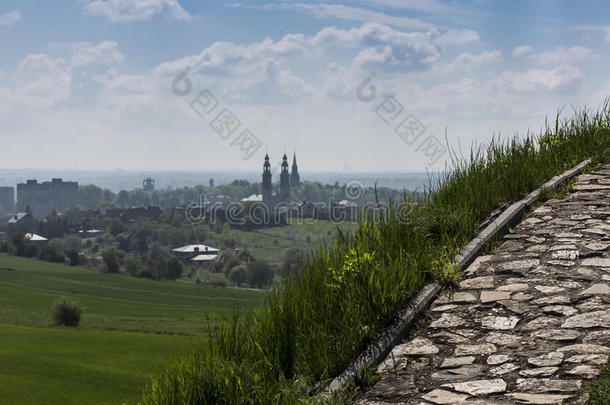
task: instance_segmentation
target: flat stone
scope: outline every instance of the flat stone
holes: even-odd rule
[[[546,239],[542,237],[533,236],[526,239],[526,240],[531,243],[537,244],[541,244],[545,242],[546,240]]]
[[[526,271],[535,267],[539,265],[539,259],[527,259],[525,260],[519,260],[501,263],[499,266],[500,269],[506,271]]]
[[[555,295],[553,296],[547,296],[534,300],[531,301],[532,304],[542,305],[563,304],[570,304],[571,300],[568,296],[564,295]]]
[[[456,404],[460,403],[469,398],[469,395],[459,394],[444,390],[436,389],[422,396],[422,399],[431,402],[435,404]]]
[[[470,343],[473,340],[469,338],[452,332],[442,331],[444,332],[435,333],[428,336],[432,338],[436,341],[450,344]]]
[[[563,328],[583,328],[606,327],[610,324],[610,311],[595,311],[582,314],[575,315],[568,318],[561,326]]]
[[[584,343],[595,343],[605,345],[610,345],[610,328],[605,330],[595,331],[588,334],[583,340]],[[608,325],[605,326],[608,327]]]
[[[549,249],[544,245],[534,245],[529,247],[525,250],[528,252],[545,252]]]
[[[577,248],[578,247],[574,244],[563,244],[561,245],[557,245],[553,246],[548,250],[552,251],[569,250],[576,250]]]
[[[546,317],[539,317],[525,324],[521,329],[528,330],[536,330],[549,327],[557,326],[561,324],[560,320],[556,318]],[[570,327],[569,325],[565,327]]]
[[[532,369],[528,369],[520,371],[518,375],[525,377],[547,377],[551,376],[556,373],[559,369],[559,367],[553,366],[546,366]]]
[[[503,355],[499,354],[501,355],[490,355],[487,359],[487,364],[490,365],[496,365],[501,364],[507,362],[513,358],[507,355]]]
[[[493,368],[489,370],[489,373],[493,375],[498,376],[503,375],[517,370],[521,367],[520,366],[514,363],[505,363],[498,367]]]
[[[475,356],[467,356],[465,357],[452,357],[444,358],[442,364],[438,367],[443,368],[450,368],[473,364],[475,360]]]
[[[599,365],[605,365],[608,360],[608,355],[602,354],[583,354],[579,355],[575,355],[563,360],[567,363],[589,363]]]
[[[599,369],[590,365],[579,365],[570,370],[565,373],[567,374],[580,376],[585,378],[590,379],[597,377],[599,375],[600,371]]]
[[[469,379],[477,377],[487,368],[483,365],[475,364],[470,365],[466,365],[456,368],[448,369],[444,369],[431,374],[431,378],[437,380],[458,380]]]
[[[559,239],[571,239],[582,238],[583,236],[582,234],[576,233],[565,232],[561,232],[559,233],[555,233],[554,236]]]
[[[553,405],[561,405],[564,400],[571,398],[571,395],[541,394],[519,393],[510,393],[505,395],[511,399],[516,401],[520,404],[533,405],[544,405],[548,404]]]
[[[562,363],[564,358],[564,354],[560,352],[554,351],[556,352],[549,352],[549,353],[534,357],[528,359],[528,363],[539,367],[550,366],[556,366]]]
[[[443,305],[437,306],[431,309],[432,312],[441,312],[448,311],[453,309],[458,308],[458,305],[452,304],[445,304],[447,305]]]
[[[607,250],[610,245],[610,244],[598,242],[594,242],[592,243],[584,244],[584,247],[590,250],[597,251],[602,251]]]
[[[511,300],[516,301],[522,302],[523,301],[527,301],[534,297],[530,294],[519,292],[520,293],[516,293],[511,296]]]
[[[480,269],[483,264],[490,260],[493,256],[494,255],[484,255],[482,256],[478,256],[467,268],[464,272],[465,274],[470,275],[474,274],[475,273]]]
[[[412,374],[398,375],[394,373],[390,373],[382,375],[372,388],[371,393],[376,398],[393,398],[411,395],[417,392],[417,388],[414,381],[414,375]]]
[[[510,292],[498,291],[485,291],[485,290],[480,292],[480,299],[481,303],[485,304],[486,303],[509,299],[511,294]]]
[[[596,271],[592,269],[584,267],[580,268],[578,268],[577,271],[578,274],[587,278],[594,279],[598,277],[599,273]]]
[[[512,283],[514,284],[509,284],[501,286],[500,286],[495,290],[497,291],[516,292],[525,291],[531,288],[530,287],[529,285],[525,283]]]
[[[504,330],[508,330],[512,329],[516,326],[520,319],[515,316],[506,317],[498,316],[487,316],[482,319],[482,327],[487,329]]]
[[[533,288],[542,293],[547,294],[557,293],[565,291],[565,288],[554,286],[537,285]]]
[[[585,266],[598,267],[610,267],[610,258],[593,257],[591,258],[587,258],[581,261],[581,265]]]
[[[522,336],[496,332],[491,332],[486,336],[485,341],[489,343],[505,346],[505,345],[509,345],[517,342],[521,340]]]
[[[440,318],[432,322],[429,326],[431,328],[453,328],[465,324],[465,320],[458,316],[451,314],[443,313]]]
[[[574,261],[564,260],[548,260],[546,263],[550,265],[567,267],[571,267],[575,265],[576,264]]]
[[[465,280],[460,283],[459,286],[460,289],[485,289],[494,288],[494,276],[484,276],[482,277],[477,277]]]
[[[417,337],[413,339],[408,343],[396,346],[400,348],[400,352],[405,355],[424,355],[435,354],[439,352],[439,348],[434,345],[432,341],[424,338]]]
[[[556,349],[561,352],[574,352],[582,354],[595,354],[599,353],[606,354],[610,353],[610,347],[600,345],[592,344],[576,344],[572,345],[566,346]]]
[[[478,302],[477,298],[474,294],[466,292],[454,292],[449,299],[449,302],[454,303],[474,303]]]
[[[488,343],[483,344],[467,345],[457,345],[454,352],[455,356],[481,355],[490,354],[497,352],[497,348],[494,344]]]
[[[511,300],[503,300],[498,302],[510,311],[520,315],[522,315],[532,311],[536,309],[537,307],[527,304],[529,303],[515,301]]]
[[[579,256],[579,252],[576,250],[558,250],[553,252],[551,256],[553,258],[551,259],[562,260],[576,260]]]
[[[502,379],[495,379],[493,380],[478,380],[458,383],[444,384],[443,387],[447,387],[452,388],[456,391],[465,393],[473,396],[480,395],[489,395],[487,394],[506,392],[506,382]]]
[[[582,302],[576,306],[581,312],[604,311],[610,310],[610,306],[603,301],[599,296],[593,296],[593,298],[588,299]]]
[[[558,392],[571,392],[578,391],[581,387],[583,383],[579,380],[564,380],[544,378],[521,378],[516,381],[518,390],[523,391],[529,391],[535,393]]]
[[[610,286],[606,283],[599,283],[593,285],[579,294],[583,295],[610,295]]]
[[[580,337],[581,333],[575,330],[569,329],[543,329],[545,330],[540,330],[533,333],[532,336],[537,338],[556,341],[570,341],[575,340]]]
[[[565,316],[570,316],[575,314],[579,311],[572,307],[564,305],[549,305],[551,306],[546,306],[541,308],[541,310],[545,313],[555,314]]]

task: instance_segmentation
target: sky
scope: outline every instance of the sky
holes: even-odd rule
[[[282,155],[296,153],[301,171],[425,171],[446,167],[453,153],[464,153],[496,136],[505,138],[541,131],[560,109],[566,118],[578,108],[597,109],[610,94],[610,3],[600,0],[577,2],[569,0],[505,1],[381,0],[279,1],[111,0],[61,0],[53,1],[3,0],[0,4],[0,168],[164,170],[261,170],[265,152],[276,169]]]

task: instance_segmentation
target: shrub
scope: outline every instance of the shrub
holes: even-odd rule
[[[78,303],[71,301],[63,295],[61,297],[53,301],[52,310],[52,316],[54,325],[59,326],[78,327],[81,319],[82,311]]]
[[[242,265],[235,266],[230,272],[228,276],[229,280],[238,286],[241,286],[246,280],[248,276],[248,271],[246,265],[240,264]]]

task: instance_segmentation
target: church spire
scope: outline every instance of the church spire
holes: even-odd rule
[[[296,152],[295,154],[294,152],[293,157],[292,169],[290,177],[290,186],[296,186],[300,184],[300,177],[298,172],[298,168],[296,158]]]

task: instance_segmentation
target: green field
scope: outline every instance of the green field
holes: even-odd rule
[[[247,247],[248,251],[258,260],[263,260],[271,264],[281,266],[287,249],[296,247],[306,250],[317,250],[318,243],[332,242],[338,234],[338,227],[343,233],[354,232],[358,227],[357,223],[346,222],[339,224],[335,224],[329,221],[323,220],[301,219],[299,223],[297,219],[285,226],[271,227],[258,230],[246,231],[228,228],[219,236],[210,234],[208,243],[212,245],[220,238],[233,238],[239,247]]]
[[[0,404],[104,404],[131,403],[148,376],[164,368],[169,359],[184,350],[188,350],[192,343],[203,338],[208,326],[207,315],[214,318],[210,324],[214,326],[230,317],[235,309],[258,307],[263,296],[260,292],[198,285],[179,282],[163,282],[101,273],[80,267],[73,267],[4,255],[0,255],[0,377]],[[86,309],[79,329],[51,327],[50,309],[52,301],[63,294],[78,302]]]

